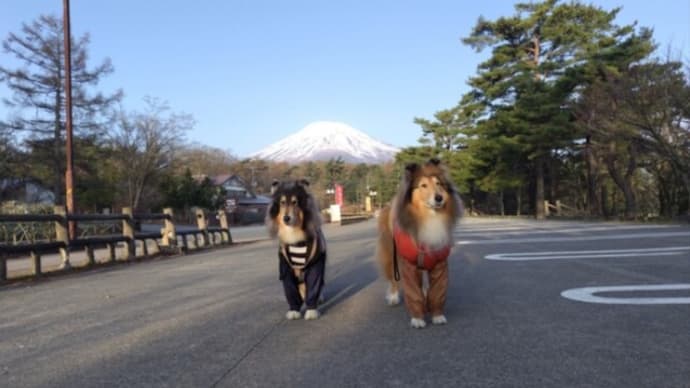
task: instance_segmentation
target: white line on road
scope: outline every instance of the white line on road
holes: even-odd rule
[[[518,238],[499,239],[463,240],[457,241],[456,245],[499,244],[530,243],[547,243],[554,242],[577,241],[617,240],[622,239],[664,238],[665,237],[690,237],[690,231],[688,232],[679,232],[637,233],[623,234],[607,235],[585,236],[561,236],[543,237],[518,239]]]
[[[610,304],[652,305],[653,304],[690,304],[690,297],[631,297],[625,298],[596,296],[595,293],[609,292],[613,293],[641,291],[658,291],[681,290],[690,290],[690,284],[664,284],[662,285],[635,285],[617,286],[589,287],[570,289],[562,292],[561,296],[568,299],[589,303]]]
[[[617,231],[639,229],[655,229],[676,227],[673,225],[656,225],[652,226],[642,225],[628,225],[588,226],[584,225],[579,227],[563,228],[551,228],[547,225],[543,225],[536,228],[528,228],[519,226],[507,227],[499,227],[483,229],[470,226],[462,225],[455,229],[464,236],[470,234],[481,234],[488,233],[514,235],[518,234],[553,233],[562,233],[604,231],[610,230]]]
[[[509,261],[524,261],[541,260],[564,259],[599,258],[614,258],[651,256],[661,256],[680,255],[690,252],[690,246],[683,246],[681,247],[650,248],[612,250],[594,250],[539,252],[511,253],[502,253],[486,255],[484,258],[488,260]]]

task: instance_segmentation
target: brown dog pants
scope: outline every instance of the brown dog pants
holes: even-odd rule
[[[405,303],[410,314],[414,318],[422,319],[425,313],[429,312],[432,317],[443,314],[448,287],[448,264],[447,260],[439,261],[429,272],[429,288],[427,292],[426,299],[422,287],[422,274],[423,270],[418,269],[416,265],[401,258],[400,262],[402,269],[402,280]]]

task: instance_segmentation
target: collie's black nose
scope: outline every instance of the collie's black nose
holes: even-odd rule
[[[436,194],[435,197],[435,201],[438,203],[442,202],[443,198],[442,195],[438,194]]]
[[[288,215],[286,215],[283,217],[283,221],[286,223],[289,223],[291,219],[292,218]]]

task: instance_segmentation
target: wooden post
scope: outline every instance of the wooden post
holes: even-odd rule
[[[232,244],[232,238],[229,226],[227,214],[226,210],[220,209],[222,210],[218,210],[218,216],[220,224],[220,227],[225,231],[221,233],[221,242],[225,244]]]
[[[186,254],[189,252],[188,239],[188,235],[184,234],[181,236],[183,245],[182,248],[182,252]]]
[[[114,262],[116,259],[116,255],[115,244],[113,243],[109,243],[105,245],[108,251],[109,262]]]
[[[85,252],[88,261],[87,266],[91,266],[95,265],[95,258],[94,251],[93,247],[89,244],[88,243],[85,247]]]
[[[557,215],[561,216],[562,214],[562,206],[560,200],[557,200],[556,203],[556,209]]]
[[[169,216],[169,218],[164,220],[164,226],[161,231],[162,238],[161,239],[161,245],[167,247],[177,246],[177,239],[175,227],[173,220],[173,208],[164,208],[163,211],[164,214]]]
[[[39,253],[35,251],[31,251],[30,253],[32,268],[33,266],[32,271],[35,276],[38,276],[42,275],[42,268],[41,257],[40,253]]]
[[[54,207],[54,214],[60,216],[62,219],[55,221],[54,225],[55,229],[56,241],[64,243],[64,247],[59,249],[61,260],[60,269],[68,269],[71,267],[69,257],[69,247],[70,243],[69,238],[66,215],[66,207],[58,205]]]
[[[544,203],[544,214],[547,218],[550,214],[550,211],[549,204],[548,200],[545,200]]]
[[[7,280],[7,270],[6,266],[7,266],[6,262],[6,258],[4,254],[0,254],[0,285],[3,281]]]
[[[203,209],[197,208],[196,207],[195,211],[197,222],[197,226],[202,235],[203,246],[208,246],[209,244],[208,228],[208,224],[205,213],[204,213]],[[197,246],[198,248],[198,241]]]
[[[135,247],[136,242],[134,237],[133,216],[132,207],[124,207],[122,211],[123,215],[128,216],[123,221],[123,236],[127,238],[126,245],[127,243],[127,260],[135,258],[136,254]]]
[[[147,242],[146,239],[142,239],[141,241],[142,245],[142,253],[144,257],[148,257],[149,253],[148,252]]]

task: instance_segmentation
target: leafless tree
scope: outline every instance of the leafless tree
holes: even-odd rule
[[[112,145],[117,156],[116,167],[119,178],[119,187],[127,205],[136,210],[148,204],[143,197],[145,192],[153,187],[162,173],[170,168],[176,153],[185,141],[185,133],[193,127],[195,122],[191,115],[182,113],[172,113],[166,103],[154,98],[145,98],[146,107],[143,112],[133,112],[127,113],[121,110],[117,115],[116,126],[112,139]]]

